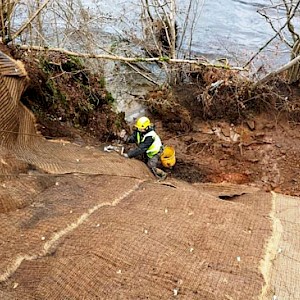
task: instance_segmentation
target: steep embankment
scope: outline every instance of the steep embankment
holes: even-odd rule
[[[145,165],[138,160],[128,160],[115,153],[106,153],[95,147],[82,146],[64,141],[48,141],[36,132],[34,116],[18,100],[15,91],[21,91],[26,74],[14,61],[5,56],[0,56],[2,89],[0,97],[1,103],[0,115],[2,134],[0,149],[0,172],[1,176],[0,195],[1,231],[0,248],[0,295],[2,299],[167,299],[174,297],[185,299],[256,299],[261,295],[263,286],[267,283],[267,294],[272,290],[270,257],[265,255],[270,248],[265,248],[276,229],[269,218],[272,208],[272,195],[253,187],[221,184],[191,184],[173,179],[163,182],[157,182]],[[264,258],[266,267],[261,271],[260,266]]]
[[[95,148],[79,147],[75,145],[45,141],[35,162],[42,156],[44,161],[39,170],[24,170],[18,174],[2,177],[0,190],[2,203],[19,203],[19,199],[23,200],[22,207],[9,205],[9,211],[1,212],[1,256],[0,293],[3,299],[83,299],[131,299],[136,298],[167,299],[176,296],[186,299],[258,299],[266,279],[268,295],[275,285],[279,291],[286,288],[285,279],[272,276],[270,260],[275,256],[264,256],[269,251],[276,252],[278,243],[265,247],[276,229],[268,217],[272,208],[271,194],[250,187],[221,184],[199,184],[193,185],[174,180],[157,182],[143,163],[133,160],[127,160],[115,154],[105,153]],[[28,147],[21,157],[17,152],[13,161],[26,164],[28,153],[31,159],[31,151]],[[2,165],[14,165],[10,157],[2,157]],[[59,150],[54,157],[49,149]],[[260,271],[262,259],[266,261],[264,268]],[[286,255],[289,249],[284,249]],[[277,266],[276,271],[282,270]]]

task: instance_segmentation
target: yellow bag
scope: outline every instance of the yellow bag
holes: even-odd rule
[[[176,162],[175,151],[174,147],[170,146],[165,146],[163,152],[161,155],[161,161],[163,166],[167,168],[170,168],[174,166]]]

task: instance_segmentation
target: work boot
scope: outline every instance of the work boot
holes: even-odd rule
[[[162,181],[166,179],[167,175],[167,173],[163,172],[164,173],[160,176],[159,180]]]
[[[156,177],[157,178],[160,180],[162,180],[166,179],[167,175],[167,173],[162,170],[158,168],[152,168],[152,171]]]

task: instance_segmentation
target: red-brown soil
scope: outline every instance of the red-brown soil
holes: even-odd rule
[[[299,152],[300,142],[299,126],[284,125],[276,124],[267,117],[260,116],[255,119],[256,127],[251,132],[247,125],[236,126],[235,130],[241,134],[242,138],[238,142],[226,141],[211,132],[211,125],[201,122],[194,124],[199,131],[194,131],[184,135],[176,136],[168,135],[164,136],[164,142],[168,144],[174,145],[177,151],[177,163],[173,170],[169,171],[170,175],[190,182],[228,182],[240,184],[248,184],[260,187],[267,191],[274,190],[285,194],[296,195],[300,196],[299,177],[300,156]],[[226,131],[231,126],[227,123],[218,123]]]
[[[190,83],[178,85],[172,89],[163,89],[149,93],[145,102],[149,109],[149,114],[165,144],[172,144],[176,149],[177,165],[171,170],[166,170],[170,176],[191,182],[221,182],[244,183],[262,187],[266,190],[273,190],[292,195],[300,195],[300,188],[298,187],[300,158],[299,151],[300,91],[297,85],[289,86],[279,77],[267,85],[256,87],[233,71],[224,71],[215,69],[201,68],[189,73]],[[36,115],[39,129],[44,136],[53,138],[58,137],[84,144],[96,144],[113,141],[120,130],[125,127],[130,132],[129,126],[125,123],[123,114],[117,114],[112,111],[107,91],[104,86],[99,85],[99,78],[84,71],[71,59],[57,54],[39,58],[43,63],[44,69],[27,55],[16,53],[17,57],[22,58],[32,81],[22,100]],[[82,81],[88,81],[88,87],[82,88]],[[51,77],[52,91],[49,87],[49,73]],[[93,95],[87,99],[86,89]],[[216,82],[222,82],[213,89]]]
[[[300,90],[298,85],[289,86],[282,79],[278,78],[265,86],[254,87],[251,83],[241,79],[231,72],[217,70],[213,72],[209,70],[203,73],[198,73],[199,77],[192,83],[177,86],[172,90],[154,91],[148,95],[147,102],[151,111],[156,119],[157,130],[161,133],[164,143],[172,145],[176,148],[177,163],[173,170],[169,171],[169,175],[190,182],[226,182],[255,185],[268,191],[272,190],[291,195],[300,195],[299,180],[300,155],[299,150],[300,143],[299,124]],[[212,84],[221,80],[221,85],[212,91]]]

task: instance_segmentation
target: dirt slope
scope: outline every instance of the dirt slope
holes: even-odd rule
[[[268,288],[267,296],[272,294],[268,272],[261,269],[263,261],[271,262],[265,253],[274,229],[270,215],[273,209],[272,194],[257,188],[274,189],[288,188],[296,193],[289,185],[296,174],[297,144],[283,138],[284,130],[280,128],[270,128],[268,121],[255,119],[253,123],[230,126],[226,123],[218,122],[205,123],[193,118],[187,129],[188,133],[172,133],[156,122],[165,143],[176,144],[178,163],[166,182],[157,182],[144,164],[137,160],[127,160],[115,153],[105,153],[97,146],[86,145],[60,140],[48,141],[36,132],[34,115],[16,100],[23,89],[26,73],[16,73],[12,59],[6,74],[1,70],[2,86],[10,87],[2,90],[0,115],[2,134],[0,149],[0,173],[1,177],[0,194],[1,233],[0,238],[0,296],[4,299],[239,299],[259,299],[264,286]],[[186,179],[191,182],[199,181],[211,183],[188,183],[175,178]],[[241,185],[228,185],[223,182],[235,182]],[[288,132],[298,137],[296,130]],[[293,155],[293,163],[289,159]]]
[[[168,299],[179,295],[183,299],[225,299],[229,297],[237,299],[256,299],[261,293],[264,280],[259,267],[264,255],[264,247],[271,232],[271,225],[267,217],[271,208],[270,195],[245,187],[233,193],[237,196],[242,194],[241,203],[227,202],[209,193],[209,189],[176,181],[157,183],[145,165],[137,160],[127,160],[117,154],[106,153],[94,147],[83,147],[64,141],[47,141],[35,129],[34,115],[17,100],[24,86],[25,71],[17,68],[17,62],[2,54],[2,84],[0,117],[2,121],[1,164],[0,211],[1,215],[0,290],[2,299]],[[250,199],[258,204],[245,208],[242,202]]]
[[[240,184],[250,184],[261,188],[266,191],[272,190],[285,194],[299,196],[300,192],[299,183],[300,179],[299,175],[300,157],[300,142],[299,125],[288,124],[283,122],[276,124],[273,118],[265,115],[253,118],[254,127],[251,131],[246,123],[234,126],[224,122],[194,122],[194,131],[185,134],[173,135],[167,134],[163,135],[163,139],[166,144],[174,145],[177,151],[177,157],[178,161],[175,169],[170,172],[170,175],[191,182],[228,182]]]

